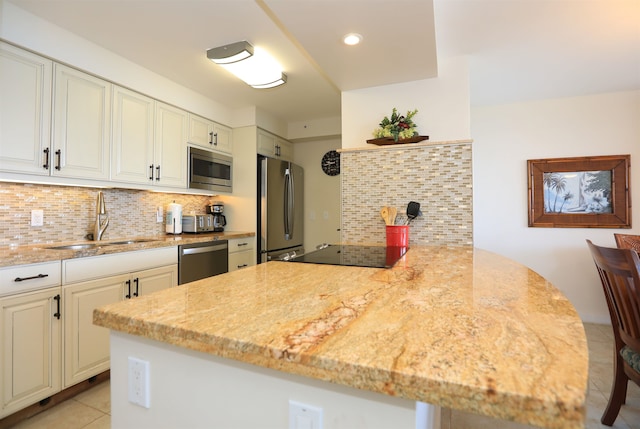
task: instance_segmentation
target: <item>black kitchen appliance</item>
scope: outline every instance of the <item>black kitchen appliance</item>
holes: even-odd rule
[[[288,261],[295,262],[351,266],[382,268],[391,268],[406,252],[409,247],[379,246],[347,245],[329,245],[318,250],[289,258]]]
[[[223,214],[224,210],[224,204],[219,201],[207,206],[207,212],[213,216],[213,232],[223,232],[226,225],[226,218]]]

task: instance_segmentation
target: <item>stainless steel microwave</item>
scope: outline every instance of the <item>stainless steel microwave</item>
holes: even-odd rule
[[[233,161],[232,157],[227,156],[210,151],[189,146],[188,149],[188,169],[189,175],[188,184],[189,188],[217,191],[232,192],[232,175]]]

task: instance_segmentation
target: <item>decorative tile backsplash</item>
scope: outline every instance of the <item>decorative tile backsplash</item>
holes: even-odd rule
[[[473,245],[472,188],[472,147],[470,142],[438,144],[395,145],[367,150],[347,150],[341,153],[342,220],[341,234],[343,243],[371,243],[382,244],[386,242],[385,224],[380,215],[381,206],[397,207],[398,213],[397,223],[403,224],[406,219],[406,208],[410,200],[421,203],[422,216],[410,222],[409,244],[436,245],[442,244],[459,245]]]
[[[0,246],[83,240],[88,232],[92,232],[95,219],[97,192],[102,190],[110,221],[102,240],[106,240],[138,236],[151,236],[165,233],[164,223],[156,223],[156,207],[161,206],[165,216],[168,203],[175,201],[183,206],[183,213],[205,213],[206,205],[212,203],[211,196],[159,193],[146,191],[119,189],[101,189],[31,184],[7,183],[0,182]],[[44,227],[31,227],[31,209],[42,209],[44,213]]]

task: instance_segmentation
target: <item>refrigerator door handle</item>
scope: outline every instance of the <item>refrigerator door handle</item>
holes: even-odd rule
[[[292,239],[293,226],[294,214],[294,183],[291,168],[286,168],[285,172],[284,201],[285,206],[284,209],[284,224],[285,240],[289,240]]]

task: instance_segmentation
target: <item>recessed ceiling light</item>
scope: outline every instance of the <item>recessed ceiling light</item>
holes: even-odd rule
[[[362,36],[360,34],[354,33],[350,33],[346,35],[345,35],[343,39],[344,43],[347,45],[355,45],[359,44],[362,40]]]

